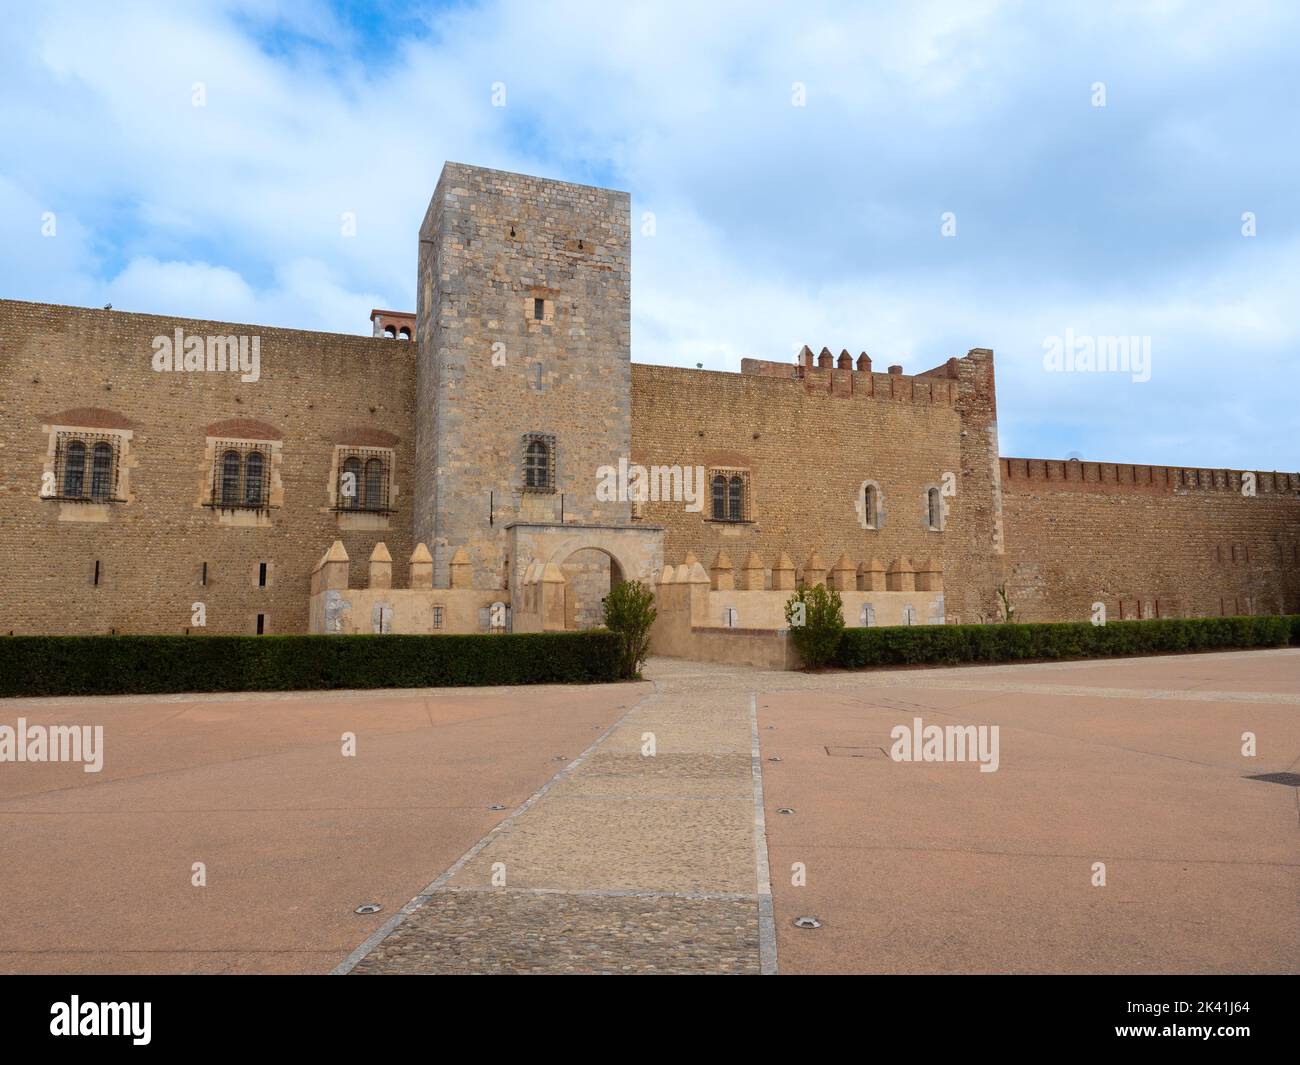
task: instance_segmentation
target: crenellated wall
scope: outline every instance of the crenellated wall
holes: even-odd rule
[[[712,560],[702,589],[692,590],[687,628],[714,649],[736,648],[743,627],[747,659],[773,660],[769,635],[781,629],[785,601],[798,583],[826,582],[842,591],[849,625],[870,605],[876,624],[995,621],[1003,584],[1021,620],[1083,620],[1102,602],[1111,617],[1300,612],[1300,474],[999,457],[994,352],[978,347],[917,375],[875,366],[869,354],[804,347],[792,363],[744,358],[739,374],[630,363],[630,199],[626,193],[447,163],[420,231],[417,312],[374,310],[370,338],[0,300],[0,602],[0,633],[210,632],[225,633],[328,631],[326,620],[371,632],[376,606],[406,631],[434,631],[432,607],[444,610],[442,631],[480,631],[484,607],[515,600],[511,624],[521,631],[595,624],[610,581],[630,577],[661,588],[666,559]],[[258,372],[154,369],[155,341],[182,337],[259,345]],[[49,492],[72,438],[112,453],[111,492]],[[264,466],[265,498],[216,500],[223,457],[242,448]],[[677,494],[643,500],[608,491],[608,471],[632,466],[676,473]],[[340,499],[347,465],[386,470],[363,508]],[[739,512],[714,515],[709,488],[716,473],[722,486],[744,485]],[[414,550],[412,587],[392,589],[390,549],[400,558]],[[368,587],[348,578],[369,557]]]
[[[967,621],[996,613],[996,588],[1002,579],[1000,491],[992,353],[979,348],[921,375],[870,373],[861,356],[853,368],[807,366],[811,351],[805,347],[801,366],[745,359],[741,375],[633,364],[632,457],[637,464],[744,470],[749,480],[750,506],[746,522],[712,521],[707,498],[697,513],[676,502],[646,502],[641,516],[665,527],[664,556],[713,558],[720,549],[741,560],[753,551],[768,559],[793,545],[828,558],[935,558],[947,574],[948,615]],[[868,482],[880,493],[880,521],[867,528],[859,501]],[[944,488],[941,529],[930,526],[927,492]]]
[[[1089,620],[1096,603],[1104,603],[1108,618],[1173,617],[1300,612],[1300,474],[1069,461],[1003,458],[1001,464],[1008,551],[1008,592],[1020,620]]]

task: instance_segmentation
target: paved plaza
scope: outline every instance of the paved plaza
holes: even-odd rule
[[[1300,773],[1300,650],[1279,650],[1122,660],[803,675],[656,658],[642,683],[604,686],[18,700],[0,701],[0,723],[103,725],[105,758],[99,774],[73,764],[0,763],[0,972],[335,972],[352,974],[510,972],[1295,972],[1300,970],[1300,790],[1256,776]],[[893,762],[892,730],[922,725],[998,727],[998,770],[984,773],[975,762]],[[1245,733],[1254,735],[1256,755],[1243,755]]]

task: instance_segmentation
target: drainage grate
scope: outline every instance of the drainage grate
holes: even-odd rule
[[[1250,776],[1243,778],[1246,779],[1274,783],[1286,786],[1300,787],[1300,774],[1285,772],[1277,772]]]
[[[382,910],[382,905],[371,903],[358,906],[353,912],[359,915],[368,915],[376,913]]]
[[[859,758],[872,757],[886,753],[883,747],[875,746],[868,747],[848,746],[832,746],[828,745],[824,747],[828,756]]]
[[[795,928],[804,929],[817,929],[822,927],[822,922],[818,917],[810,915],[795,917],[792,922]]]

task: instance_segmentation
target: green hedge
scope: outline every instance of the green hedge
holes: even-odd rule
[[[1300,645],[1300,614],[1287,616],[1290,623],[1290,640],[1291,644]]]
[[[1271,616],[1113,621],[1096,627],[1090,623],[1060,623],[912,626],[845,629],[834,663],[846,668],[929,663],[995,662],[1031,659],[1056,659],[1168,653],[1222,649],[1283,646],[1300,634],[1295,618]]]
[[[602,629],[582,632],[421,636],[407,635],[179,636],[0,636],[0,696],[26,696],[289,690],[607,682],[617,680],[621,647],[618,636]]]

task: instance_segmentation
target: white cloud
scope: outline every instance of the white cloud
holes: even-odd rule
[[[1300,466],[1294,434],[1260,409],[1290,389],[1298,317],[1286,283],[1300,265],[1292,186],[1296,148],[1276,135],[1274,111],[1297,79],[1281,72],[1296,18],[1281,6],[1248,5],[1227,16],[1194,4],[1148,4],[1134,13],[982,3],[752,5],[748,3],[645,5],[496,3],[431,12],[428,35],[387,41],[384,63],[358,58],[363,36],[319,4],[244,0],[223,5],[53,3],[18,11],[0,30],[0,92],[9,105],[0,112],[0,293],[25,298],[366,333],[370,306],[414,307],[417,226],[446,158],[631,189],[635,212],[655,210],[659,233],[634,244],[634,358],[737,370],[739,357],[790,358],[800,344],[870,352],[876,363],[923,370],[976,345],[997,349],[1003,439],[1051,454],[1080,447],[1094,457]],[[1146,386],[1042,374],[1041,339],[1070,325],[1078,332],[1152,334],[1156,363]],[[1250,401],[1208,386],[1228,366],[1255,389]],[[1260,238],[1239,238],[1235,218],[1244,209],[1260,211]],[[945,242],[937,233],[940,211],[957,211],[960,236]],[[1093,79],[1109,84],[1104,113],[1088,106]],[[59,237],[39,237],[39,216],[57,210]],[[808,107],[790,106],[791,82],[807,83]],[[509,107],[490,106],[492,82],[507,84]],[[341,213],[356,213],[356,237],[340,233]],[[193,83],[204,82],[207,106],[192,107]]]

